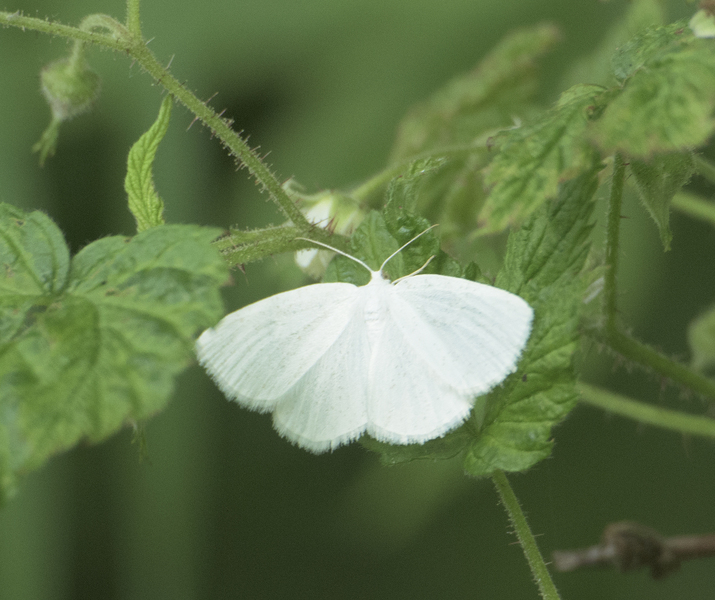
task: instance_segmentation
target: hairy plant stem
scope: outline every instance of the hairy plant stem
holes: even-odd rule
[[[542,555],[538,548],[536,541],[529,527],[525,516],[504,472],[497,469],[492,475],[492,479],[502,502],[507,512],[523,551],[526,557],[534,579],[539,589],[541,597],[545,600],[559,600],[560,596],[554,584]]]
[[[604,280],[604,305],[605,327],[608,332],[616,331],[617,280],[618,256],[622,199],[625,174],[625,165],[621,153],[616,153],[614,159],[610,198],[608,207],[606,237],[606,270]]]
[[[596,339],[608,345],[611,349],[625,357],[655,371],[662,376],[686,387],[715,402],[715,382],[691,369],[685,365],[675,361],[665,355],[625,334],[616,330],[602,332],[587,330],[587,333]]]
[[[655,371],[664,377],[682,385],[710,399],[715,401],[715,382],[699,374],[686,366],[671,359],[647,345],[636,340],[620,331],[617,321],[617,277],[621,210],[625,168],[623,157],[618,152],[614,157],[611,191],[607,216],[606,243],[606,270],[604,284],[604,313],[605,325],[602,329],[586,330],[588,334],[609,346],[613,350],[626,358]],[[634,407],[627,402],[622,409],[635,419]],[[652,422],[653,415],[642,413],[644,422]],[[677,414],[687,420],[689,415]],[[616,394],[610,398],[615,402]],[[711,169],[715,177],[715,168]],[[702,201],[698,207],[702,210]],[[619,412],[613,408],[608,409]]]
[[[160,64],[147,47],[144,40],[133,33],[139,26],[139,0],[127,0],[129,29],[105,15],[99,15],[102,19],[101,26],[113,32],[109,35],[58,24],[46,20],[26,17],[19,13],[0,12],[0,25],[8,25],[77,40],[94,43],[103,47],[121,51],[127,54],[175,98],[185,106],[206,126],[216,135],[233,156],[245,166],[263,189],[265,189],[295,226],[305,233],[313,233],[314,226],[310,223],[282,187],[278,180],[253,149],[232,129],[230,124],[207,105],[201,101],[174,77],[167,68]]]
[[[127,16],[126,25],[128,29],[135,38],[141,38],[142,36],[141,32],[140,13],[140,0],[127,0]]]
[[[622,395],[613,393],[584,383],[579,383],[578,389],[583,402],[621,416],[633,419],[639,422],[687,435],[695,435],[715,439],[715,419],[695,415],[691,415],[646,403],[637,401]]]

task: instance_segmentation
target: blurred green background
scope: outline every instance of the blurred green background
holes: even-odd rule
[[[357,444],[318,458],[292,446],[272,431],[270,419],[228,403],[196,365],[183,374],[169,408],[146,425],[151,462],[141,463],[127,429],[100,446],[79,446],[28,477],[17,497],[0,511],[0,599],[5,600],[94,599],[329,599],[537,598],[537,592],[490,482],[465,479],[457,463],[421,463],[387,469]],[[551,19],[563,29],[564,41],[545,63],[543,99],[553,102],[569,62],[586,54],[626,9],[626,2],[483,0],[352,0],[228,0],[145,2],[142,27],[153,51],[196,93],[227,113],[266,152],[280,178],[295,176],[312,191],[355,184],[384,167],[398,121],[409,107],[476,63],[509,29]],[[49,112],[38,90],[40,67],[65,53],[66,42],[29,32],[0,30],[0,201],[47,211],[61,226],[74,252],[101,235],[134,233],[122,189],[127,151],[156,116],[162,92],[124,56],[92,49],[89,61],[103,78],[103,93],[93,112],[63,126],[57,155],[41,169],[30,149],[48,122]],[[715,449],[712,444],[644,427],[580,405],[556,431],[554,456],[512,480],[544,552],[593,544],[607,522],[636,519],[669,534],[715,531]],[[626,200],[620,310],[638,336],[687,361],[686,326],[715,299],[715,231],[704,225],[675,214],[673,251],[663,254],[655,227],[633,197]],[[170,221],[249,227],[282,220],[211,136],[184,110],[176,106],[169,133],[158,151],[155,179]],[[554,576],[565,599],[712,599],[715,592],[715,563],[705,560],[688,564],[664,582],[654,582],[644,573],[586,572]],[[623,368],[593,346],[583,354],[586,379],[642,399],[702,411],[701,401],[661,389],[658,381]],[[235,273],[236,286],[225,291],[228,309],[305,282],[289,257],[276,257]],[[102,12],[124,19],[122,0],[30,0],[4,8],[75,24],[86,14]],[[689,14],[694,8],[675,0],[669,6],[671,20]]]

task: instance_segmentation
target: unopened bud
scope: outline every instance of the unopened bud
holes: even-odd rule
[[[74,56],[50,63],[41,71],[41,89],[52,110],[53,118],[62,121],[68,120],[90,109],[99,94],[100,88],[100,77],[90,69],[83,58]]]

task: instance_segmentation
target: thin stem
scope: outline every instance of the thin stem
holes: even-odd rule
[[[266,190],[296,227],[305,232],[311,231],[311,224],[287,194],[276,177],[244,140],[231,128],[230,124],[201,101],[169,73],[168,69],[161,65],[147,47],[143,40],[129,35],[120,35],[116,33],[127,30],[122,25],[103,15],[103,26],[114,23],[114,35],[105,35],[53,23],[44,20],[25,17],[18,13],[0,12],[0,25],[4,24],[83,41],[92,42],[105,47],[125,52],[171,94],[175,98],[183,104],[216,135],[233,156],[243,163],[262,188]],[[138,9],[138,3],[132,6]]]
[[[578,387],[582,401],[588,404],[636,421],[683,434],[700,436],[715,439],[715,419],[693,415],[637,401],[622,395],[601,389],[581,382]]]
[[[715,556],[715,534],[691,535],[663,538],[656,530],[634,522],[623,521],[608,525],[604,530],[601,543],[582,549],[553,552],[554,567],[559,571],[568,572],[587,567],[614,567],[623,572],[649,566],[653,578],[661,578],[677,570],[681,561]]]
[[[127,15],[126,26],[133,36],[140,40],[142,36],[141,32],[140,11],[140,0],[127,0]]]
[[[27,29],[60,37],[68,38],[97,44],[107,48],[125,52],[128,52],[128,45],[126,40],[104,34],[68,26],[40,19],[24,16],[18,11],[11,13],[0,11],[0,25],[14,26],[23,30]]]
[[[604,307],[607,330],[616,330],[617,275],[621,211],[624,181],[625,166],[621,153],[616,153],[614,157],[613,171],[610,196],[607,217],[606,244],[606,255],[605,259],[607,268],[604,280]]]
[[[662,376],[686,387],[710,400],[715,402],[715,381],[700,374],[683,364],[675,361],[665,355],[625,334],[618,331],[605,331],[589,329],[585,332],[598,340],[608,345],[611,349],[620,354],[625,358],[655,371]]]
[[[310,223],[287,194],[276,177],[244,140],[231,127],[229,123],[212,110],[209,106],[202,102],[166,70],[156,59],[143,42],[133,48],[132,57],[171,94],[197,116],[221,141],[231,154],[242,162],[258,182],[272,197],[290,220],[301,230],[308,231],[313,228]]]
[[[529,527],[525,516],[504,472],[497,469],[492,475],[492,479],[511,522],[514,528],[542,597],[545,600],[559,600],[560,597],[537,545],[534,537]]]
[[[709,201],[702,198],[695,194],[681,191],[674,196],[671,205],[673,208],[690,216],[707,222],[712,225],[715,225],[715,202]]]
[[[715,184],[715,165],[701,156],[696,154],[694,157],[696,172],[706,179],[710,182]]]

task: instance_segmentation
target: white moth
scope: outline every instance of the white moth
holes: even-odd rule
[[[400,248],[375,271],[359,259],[337,251],[365,267],[372,274],[369,284],[360,287],[349,283],[318,283],[275,295],[228,314],[215,328],[204,331],[196,343],[197,357],[227,397],[252,410],[272,413],[276,431],[298,445],[315,453],[331,450],[366,433],[381,441],[396,444],[422,443],[441,436],[462,423],[468,417],[477,396],[484,394],[513,373],[531,330],[533,310],[522,298],[498,288],[455,277],[416,273],[391,282],[383,274],[384,267]]]

